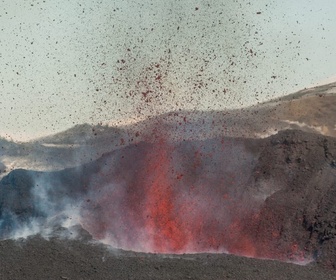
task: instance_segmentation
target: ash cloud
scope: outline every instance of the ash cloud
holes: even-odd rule
[[[15,170],[1,180],[0,197],[0,238],[24,238],[31,235],[37,234],[41,234],[46,237],[51,234],[54,228],[63,226],[70,227],[78,222],[78,201],[76,191],[68,190],[69,184],[62,184],[61,179],[56,173],[48,173],[20,170]]]

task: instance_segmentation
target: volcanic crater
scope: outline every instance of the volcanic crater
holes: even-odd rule
[[[95,152],[97,157],[71,163],[64,169],[51,171],[16,169],[5,175],[0,182],[0,236],[1,254],[18,245],[9,240],[36,234],[50,240],[40,241],[40,237],[28,238],[22,250],[28,250],[30,244],[38,242],[44,246],[62,247],[65,242],[77,246],[75,252],[83,250],[95,240],[125,251],[130,255],[146,253],[155,259],[162,255],[177,255],[183,263],[187,254],[210,254],[219,258],[224,254],[231,254],[253,258],[275,260],[300,264],[316,265],[336,269],[336,142],[331,127],[318,131],[312,125],[288,127],[284,119],[273,118],[263,126],[259,123],[247,133],[247,126],[239,136],[233,128],[229,136],[217,129],[223,126],[217,113],[211,115],[213,127],[210,135],[182,134],[197,127],[188,121],[176,123],[167,120],[167,116],[149,120],[139,135],[139,129],[144,127],[144,123],[118,131],[118,137],[113,142],[114,147],[102,148],[102,144],[109,137],[114,137],[109,127],[100,127],[89,146]],[[278,101],[244,111],[254,116],[257,110],[263,117],[274,112],[274,107],[280,106],[278,112],[284,112],[289,105],[292,109],[299,100],[308,104],[314,98],[319,100],[322,91],[330,88],[316,89],[317,95],[301,93],[293,98]],[[69,148],[53,147],[53,158],[66,156]],[[253,132],[267,131],[271,126],[277,131],[264,137],[256,137]],[[0,273],[10,280],[10,258]],[[102,254],[102,247],[98,247],[91,252],[96,255]],[[48,138],[35,143],[35,149],[43,144]],[[13,263],[23,253],[19,252],[17,256],[11,256]],[[81,153],[82,149],[73,148],[75,153]],[[104,262],[97,267],[106,267]],[[226,119],[226,125],[233,119]],[[69,237],[75,235],[75,242]],[[304,120],[302,113],[300,121]]]

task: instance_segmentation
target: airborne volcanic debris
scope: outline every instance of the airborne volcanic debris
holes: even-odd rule
[[[315,88],[310,85],[320,79],[334,74],[335,17],[333,4],[324,5],[309,0],[302,5],[290,1],[262,3],[258,1],[202,1],[195,3],[184,1],[95,1],[75,2],[3,0],[4,8],[0,11],[1,31],[0,67],[1,71],[0,129],[0,184],[0,239],[0,279],[147,279],[151,278],[224,279],[270,279],[275,277],[290,279],[334,279],[335,275],[320,267],[336,269],[336,192],[335,114],[336,110],[335,77]],[[299,267],[282,262],[298,263],[306,266]],[[252,258],[276,259],[277,261],[256,260]],[[251,257],[239,258],[221,253]],[[308,87],[293,94],[287,94],[303,87]]]

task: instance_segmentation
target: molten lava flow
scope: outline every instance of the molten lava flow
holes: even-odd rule
[[[229,196],[225,193],[226,189],[222,181],[216,186],[198,183],[196,187],[192,185],[192,180],[199,175],[199,180],[208,180],[208,172],[203,173],[202,169],[204,158],[210,158],[208,153],[195,152],[195,158],[189,160],[190,167],[187,176],[181,176],[181,172],[174,171],[174,164],[178,163],[173,161],[173,148],[161,139],[147,155],[145,159],[146,167],[143,171],[141,183],[146,194],[144,211],[145,219],[145,228],[148,234],[150,251],[161,253],[210,252],[227,250],[232,253],[249,256],[255,256],[256,250],[250,238],[244,233],[241,225],[239,207],[235,202],[228,201]]]
[[[147,159],[146,163],[148,167],[146,174],[148,176],[146,181],[148,182],[147,191],[146,208],[145,212],[147,215],[146,224],[146,228],[150,234],[150,236],[152,243],[152,248],[154,252],[164,253],[175,252],[173,253],[181,252],[184,248],[186,246],[187,240],[185,233],[175,208],[175,194],[169,178],[170,164],[168,156],[168,152],[169,146],[161,140],[154,150]]]
[[[241,225],[239,220],[237,219],[237,220],[232,222],[229,226],[229,241],[231,242],[228,242],[227,247],[228,252],[234,254],[239,255],[243,255],[249,257],[255,257],[256,255],[256,249],[250,238],[245,234],[244,233],[243,227]]]

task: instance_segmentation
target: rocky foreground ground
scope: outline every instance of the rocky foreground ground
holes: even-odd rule
[[[283,280],[296,279],[316,279],[333,280],[336,275],[335,271],[321,268],[315,263],[304,266],[269,260],[261,260],[222,254],[202,254],[175,256],[165,255],[167,256],[118,251],[98,244],[91,244],[86,241],[74,241],[55,239],[47,240],[37,237],[26,240],[13,241],[13,240],[0,241],[0,279],[35,279],[61,279],[65,280],[86,279],[115,279],[122,280],[137,279],[141,280],[158,279],[216,279],[238,279],[264,280],[275,279]]]

